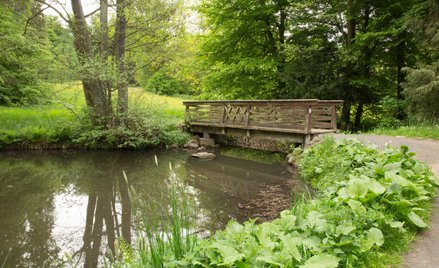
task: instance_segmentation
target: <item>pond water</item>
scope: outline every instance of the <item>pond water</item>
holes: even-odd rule
[[[160,214],[170,211],[170,198],[175,189],[183,190],[192,202],[191,207],[197,214],[197,230],[213,230],[224,227],[229,220],[234,219],[241,221],[257,217],[263,220],[274,218],[281,209],[289,208],[292,190],[299,191],[304,187],[299,179],[294,179],[294,173],[286,165],[276,164],[263,164],[251,161],[221,156],[209,161],[202,161],[190,157],[187,153],[178,151],[151,152],[123,151],[50,152],[4,152],[0,154],[0,267],[35,267],[52,266],[67,256],[72,257],[74,261],[89,267],[99,266],[99,257],[113,247],[115,239],[122,237],[129,242],[135,240],[136,219],[129,197],[129,188],[134,189],[137,198],[150,206],[160,219]],[[128,185],[123,175],[123,171],[127,175]]]

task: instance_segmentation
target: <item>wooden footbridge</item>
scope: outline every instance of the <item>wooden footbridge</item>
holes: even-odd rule
[[[186,117],[191,127],[192,132],[202,134],[204,138],[210,138],[210,134],[219,135],[236,136],[274,140],[278,140],[306,145],[315,135],[337,131],[336,116],[336,107],[344,102],[337,100],[294,99],[292,100],[246,100],[224,101],[188,101],[183,103],[186,107]]]

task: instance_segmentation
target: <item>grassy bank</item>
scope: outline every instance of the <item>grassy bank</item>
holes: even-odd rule
[[[296,201],[293,209],[282,212],[279,219],[261,224],[250,221],[243,224],[231,221],[225,230],[215,233],[212,237],[205,239],[197,239],[194,235],[183,238],[191,240],[190,248],[186,244],[177,245],[163,241],[158,244],[145,243],[155,235],[150,232],[137,249],[122,249],[122,259],[113,264],[116,267],[293,267],[308,268],[315,267],[324,268],[347,267],[386,267],[398,265],[401,255],[419,230],[427,227],[428,218],[437,183],[429,168],[425,165],[413,159],[413,155],[405,146],[398,150],[389,149],[381,152],[366,146],[357,141],[346,140],[338,141],[328,138],[324,142],[305,151],[300,166],[301,175],[315,188],[317,195],[313,200],[305,198]],[[175,248],[185,251],[175,254]],[[161,251],[160,257],[155,253]]]
[[[178,125],[182,123],[184,118],[184,107],[181,99],[156,95],[137,88],[129,88],[129,104],[131,108],[130,117],[134,123],[128,128],[101,129],[92,127],[89,123],[85,111],[85,103],[80,82],[71,84],[53,85],[49,94],[51,98],[41,105],[29,107],[0,107],[0,147],[18,146],[62,144],[76,147],[95,148],[142,148],[162,144],[170,145],[183,143],[187,137],[178,129]]]
[[[439,140],[439,125],[419,125],[417,126],[404,126],[396,128],[381,128],[375,129],[369,133],[373,134],[386,135],[397,136],[401,136],[417,138],[432,139]]]

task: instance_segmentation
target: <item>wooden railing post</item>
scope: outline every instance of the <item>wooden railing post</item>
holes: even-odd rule
[[[309,106],[306,106],[305,117],[305,133],[308,134],[311,132],[311,116],[312,110],[311,105],[307,105]]]
[[[333,105],[331,107],[332,112],[331,110],[331,122],[333,130],[336,131],[337,129],[336,114],[336,107],[337,106]]]
[[[245,122],[245,126],[248,127],[250,122],[250,107],[252,106],[248,105],[247,104],[246,115]]]
[[[226,113],[227,106],[224,104],[222,106],[222,112],[220,122],[221,125],[223,125],[225,121]]]

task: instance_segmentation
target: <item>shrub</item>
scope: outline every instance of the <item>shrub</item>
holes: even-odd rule
[[[182,94],[186,92],[184,84],[182,82],[168,74],[166,69],[162,69],[152,75],[148,80],[145,86],[147,90],[160,95],[166,95],[170,96],[178,94]]]
[[[411,119],[422,122],[437,122],[439,115],[439,103],[436,101],[439,97],[439,76],[438,74],[439,66],[427,66],[419,69],[407,69],[408,74],[406,79],[408,80],[404,85],[404,90],[403,92],[406,97],[408,104],[408,112]]]

